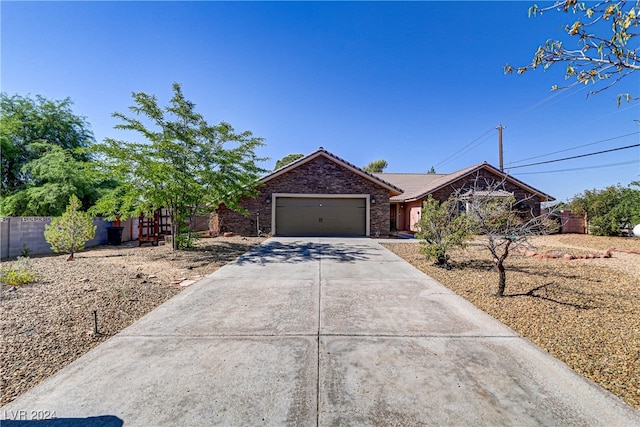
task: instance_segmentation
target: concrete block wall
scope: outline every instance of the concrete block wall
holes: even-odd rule
[[[4,217],[0,219],[0,258],[4,259],[16,257],[21,255],[25,247],[29,250],[31,255],[48,254],[53,252],[44,237],[44,232],[45,226],[51,222],[51,217]],[[93,223],[96,227],[96,233],[94,239],[87,242],[85,246],[89,247],[107,243],[107,229],[112,223],[101,218],[94,218]]]
[[[121,227],[123,227],[122,238],[122,242],[126,242],[136,240],[138,239],[139,229],[139,217],[131,218],[121,221]]]

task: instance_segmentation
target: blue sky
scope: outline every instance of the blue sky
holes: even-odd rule
[[[572,22],[573,16],[554,12],[530,19],[526,13],[533,1],[372,2],[0,2],[1,21],[1,90],[6,93],[62,99],[69,96],[74,102],[74,112],[87,118],[97,139],[124,137],[110,113],[127,112],[133,91],[155,94],[163,105],[170,99],[172,82],[180,82],[186,96],[210,122],[228,121],[239,131],[250,130],[267,143],[257,154],[272,158],[262,166],[271,170],[276,160],[290,153],[309,153],[321,146],[359,166],[384,157],[390,164],[385,172],[426,172],[433,165],[439,173],[448,173],[485,160],[498,166],[497,124],[504,124],[504,161],[506,167],[606,150],[639,143],[638,103],[616,106],[616,94],[629,91],[638,94],[638,74],[601,93],[587,97],[588,89],[583,86],[551,93],[550,86],[565,83],[563,65],[520,75],[504,75],[503,65],[526,65],[537,47],[549,38],[563,37],[564,24]],[[640,180],[640,148],[635,148],[581,159],[511,170],[514,176],[563,201],[584,190]],[[592,145],[543,157],[539,156],[588,144]]]

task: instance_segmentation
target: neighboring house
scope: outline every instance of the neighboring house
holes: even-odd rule
[[[477,177],[488,181],[505,180],[505,191],[513,193],[517,200],[530,199],[525,202],[536,214],[540,214],[540,202],[554,199],[501,172],[485,162],[448,175],[436,174],[372,174],[321,148],[261,178],[257,197],[244,197],[240,204],[250,213],[245,216],[222,205],[218,208],[213,223],[214,233],[231,232],[243,235],[255,235],[261,233],[283,236],[361,236],[386,237],[391,231],[400,230],[415,231],[415,224],[419,218],[422,203],[431,193],[437,200],[444,200],[454,192],[465,188],[471,189]]]
[[[390,198],[390,211],[391,229],[411,231],[417,231],[416,224],[419,220],[423,202],[431,195],[435,200],[444,201],[457,192],[464,199],[489,196],[483,190],[487,184],[494,184],[502,183],[500,191],[491,192],[491,197],[505,197],[513,195],[519,203],[519,210],[530,212],[536,216],[541,215],[541,202],[554,201],[553,197],[534,188],[492,166],[485,161],[450,174],[406,173],[376,173],[375,176],[403,189],[403,193]]]

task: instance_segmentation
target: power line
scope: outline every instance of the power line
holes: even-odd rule
[[[591,153],[575,156],[559,159],[552,160],[541,162],[533,163],[519,166],[515,166],[507,169],[514,169],[545,164],[553,163],[563,161],[579,158],[597,155],[606,153],[611,152],[623,150],[636,147],[640,147],[640,144],[635,144],[633,145],[627,146]]]
[[[435,168],[442,166],[448,163],[452,160],[457,156],[470,149],[474,144],[484,142],[487,138],[481,141],[480,140],[488,134],[495,130],[495,128],[491,128],[480,136],[475,139],[442,161],[434,165]]]
[[[557,104],[565,99],[585,90],[586,90],[586,86],[582,85],[575,90],[571,90],[571,87],[561,88],[555,91],[550,95],[543,99],[523,109],[519,112],[509,117],[508,117],[506,121],[512,120],[521,116],[531,113],[535,111],[540,111],[545,110],[551,106]],[[560,97],[552,103],[548,104],[552,99]]]
[[[593,145],[618,139],[634,135],[640,134],[640,131],[627,134],[613,137],[601,140],[586,144],[574,147],[553,152],[545,154],[527,158],[512,162],[509,164],[515,164],[530,160],[531,160],[548,156],[577,149],[582,148]]]
[[[563,169],[559,170],[554,170],[534,172],[523,172],[514,174],[514,176],[543,174],[550,173],[556,173],[567,172],[596,169],[621,166],[638,163],[640,165],[640,160],[633,160],[631,161],[601,165],[583,167]]]
[[[509,116],[509,119],[514,119],[531,113],[537,111],[545,110],[552,106],[561,102],[570,97],[586,90],[586,86],[580,84],[575,91],[573,87],[561,88],[550,95],[530,105],[519,112]],[[434,167],[439,167],[447,164],[459,156],[468,151],[476,145],[480,144],[488,139],[487,135],[494,129],[490,129],[451,155],[440,162],[434,165]],[[510,164],[515,164],[530,160],[548,156],[571,150],[580,148],[633,135],[639,134],[640,132],[635,132],[629,134],[611,138],[571,148],[529,158],[519,160],[514,162],[510,162]],[[614,112],[597,117],[593,117],[584,123],[592,122],[636,107],[635,105],[631,105],[626,108],[619,108]],[[520,167],[524,167],[529,165],[515,166],[512,168]]]

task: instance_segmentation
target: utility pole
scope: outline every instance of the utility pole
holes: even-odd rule
[[[507,127],[503,127],[501,123],[497,126],[498,131],[499,143],[499,168],[502,173],[503,170],[503,144],[502,131]]]

